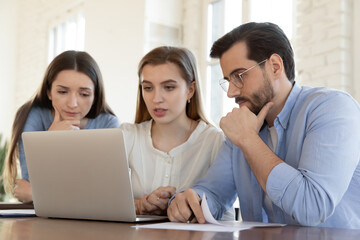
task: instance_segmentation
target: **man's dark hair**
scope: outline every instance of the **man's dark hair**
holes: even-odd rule
[[[250,22],[237,27],[216,41],[211,48],[210,55],[213,58],[221,58],[222,55],[236,43],[243,42],[246,44],[248,53],[248,59],[258,62],[269,58],[272,54],[276,53],[282,58],[284,65],[286,75],[290,82],[294,82],[295,76],[295,67],[293,50],[289,41],[282,29],[275,24],[267,22],[261,23]]]

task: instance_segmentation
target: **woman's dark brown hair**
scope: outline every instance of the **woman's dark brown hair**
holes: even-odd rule
[[[41,85],[36,95],[19,108],[16,113],[12,128],[12,132],[8,151],[5,163],[5,168],[3,173],[5,190],[8,193],[12,193],[13,187],[17,174],[18,146],[21,134],[24,128],[30,110],[35,106],[51,110],[53,109],[51,100],[48,98],[48,94],[51,90],[52,84],[60,72],[64,70],[74,70],[78,72],[86,74],[92,81],[95,87],[94,91],[95,95],[93,104],[89,112],[86,116],[88,118],[96,118],[101,113],[109,113],[114,115],[112,111],[105,101],[104,86],[102,76],[98,65],[92,57],[88,53],[80,51],[65,51],[56,57],[49,65],[46,71]]]

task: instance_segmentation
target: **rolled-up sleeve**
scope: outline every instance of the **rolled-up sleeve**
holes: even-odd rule
[[[217,219],[221,219],[224,212],[230,208],[233,204],[237,196],[236,191],[233,173],[232,169],[233,145],[230,140],[226,139],[220,150],[218,155],[213,165],[209,169],[206,175],[202,178],[198,180],[192,188],[201,198],[203,193],[207,194],[206,195],[209,208],[213,216]]]
[[[289,145],[287,151],[301,148],[301,154],[298,162],[298,166],[291,166],[286,163],[279,164],[273,169],[268,177],[266,188],[269,196],[273,202],[296,221],[302,225],[314,226],[326,221],[334,212],[337,205],[345,194],[355,170],[359,162],[360,150],[360,117],[359,108],[355,101],[344,93],[339,92],[335,92],[330,94],[325,94],[317,98],[307,111],[304,141],[294,141],[294,145]]]

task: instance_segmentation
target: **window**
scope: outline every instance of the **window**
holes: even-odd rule
[[[354,96],[359,103],[360,101],[360,84],[358,80],[360,76],[360,69],[354,66],[360,66],[360,47],[358,43],[359,43],[360,39],[360,30],[357,24],[354,23],[360,23],[360,2],[358,1],[354,1],[353,4],[354,4],[353,9],[353,18],[354,16],[353,25],[353,63],[352,67],[353,69],[353,73],[354,85],[353,83],[354,89],[354,93],[353,91]]]
[[[223,116],[233,108],[237,106],[233,99],[229,99],[226,94],[221,89],[218,82],[221,77],[222,79],[222,73],[218,59],[212,59],[208,57],[212,44],[219,38],[244,22],[254,21],[257,22],[272,22],[277,24],[283,29],[285,33],[291,41],[293,31],[293,11],[292,0],[208,0],[206,12],[207,12],[206,39],[207,39],[206,52],[207,56],[204,57],[206,64],[206,86],[207,97],[206,101],[207,105],[207,111],[212,121],[216,124],[218,124],[221,117]]]
[[[77,50],[81,51],[84,50],[85,25],[85,19],[81,10],[74,13],[72,11],[68,11],[68,13],[64,17],[57,21],[53,25],[50,29],[49,34],[49,40],[48,63],[49,63],[59,54],[67,50]]]
[[[163,45],[176,46],[180,46],[182,41],[181,22],[181,16],[182,0],[174,0],[170,1],[164,0],[148,0],[144,2],[146,6],[145,15],[145,44],[144,49],[145,53],[146,53],[155,48]]]
[[[218,86],[218,79],[221,79],[222,74],[218,60],[211,59],[207,54],[206,61],[206,74],[208,78],[206,86],[207,86],[207,94],[208,98],[207,101],[210,108],[210,118],[216,123],[218,123],[222,114],[223,99],[221,95],[225,95],[220,92],[221,89]],[[224,20],[223,16],[224,8],[224,1],[220,0],[215,1],[210,1],[208,5],[207,14],[207,36],[206,53],[209,55],[212,44],[219,38],[223,35],[224,31]]]
[[[219,85],[219,79],[223,77],[218,59],[212,59],[208,57],[212,44],[219,38],[244,22],[254,21],[255,22],[272,22],[277,24],[283,29],[285,33],[291,41],[293,26],[293,15],[292,0],[212,0],[208,0],[207,9],[206,8],[207,15],[206,40],[207,38],[205,63],[206,69],[206,81],[207,111],[211,119],[215,124],[219,124],[220,118],[237,106],[234,100],[229,98]],[[241,215],[239,212],[239,201],[238,198],[234,204],[237,219],[241,221]]]
[[[227,32],[241,24],[242,12],[242,8],[241,1],[237,0],[209,0],[207,11],[207,29],[206,31],[207,35],[206,64],[207,94],[207,100],[208,112],[212,121],[216,124],[218,124],[221,117],[231,110],[235,105],[234,101],[228,98],[225,92],[222,91],[219,85],[219,79],[223,76],[218,59],[211,59],[209,56],[210,50],[213,43]]]

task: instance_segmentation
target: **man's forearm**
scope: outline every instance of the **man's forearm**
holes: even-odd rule
[[[274,154],[271,150],[262,140],[258,135],[251,135],[253,136],[248,136],[248,140],[241,143],[240,148],[243,152],[249,165],[261,186],[266,193],[266,185],[267,179],[270,173],[274,167],[283,162],[279,157]]]

